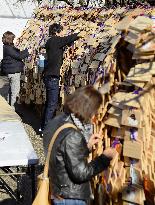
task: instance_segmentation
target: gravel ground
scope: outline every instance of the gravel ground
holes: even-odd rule
[[[39,164],[43,164],[45,159],[44,157],[43,146],[43,141],[39,134],[35,133],[37,132],[32,128],[33,127],[29,125],[24,123],[24,126],[27,133],[33,146],[35,151],[37,154],[39,158]]]
[[[21,199],[17,202],[13,197],[15,196],[16,198],[17,194],[17,182],[16,184],[17,179],[6,176],[0,177],[0,205],[14,205],[18,204],[27,205],[33,204],[31,202],[31,180],[29,176],[24,175],[21,177],[19,177],[19,181],[18,185],[20,192]],[[43,141],[39,134],[37,134],[37,130],[39,129],[40,120],[36,113],[35,113],[34,109],[23,105],[19,105],[17,109],[17,113],[19,114],[22,119],[23,124],[32,144],[39,158],[39,164],[36,168],[36,176],[42,171],[45,158],[44,159],[43,146]],[[5,183],[10,186],[8,187],[2,187],[2,180],[4,180]],[[12,196],[8,193],[7,189],[9,189],[9,187],[13,190]],[[12,168],[13,171],[16,171],[16,168]],[[26,170],[23,167],[21,171]],[[3,173],[2,169],[1,171],[0,169],[0,173]]]

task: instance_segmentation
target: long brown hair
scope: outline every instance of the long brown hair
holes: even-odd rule
[[[3,44],[6,45],[14,45],[13,41],[15,37],[15,36],[12,32],[8,31],[4,33],[2,39]]]
[[[102,97],[102,96],[93,86],[89,85],[78,89],[66,99],[64,106],[64,111],[69,114],[70,113],[74,113],[75,116],[83,122],[90,122],[92,116],[96,114],[101,105],[103,100]]]

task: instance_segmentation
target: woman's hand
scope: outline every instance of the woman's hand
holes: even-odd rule
[[[29,55],[32,54],[33,51],[30,47],[28,50]]]
[[[110,148],[105,149],[103,153],[106,157],[113,159],[118,155],[118,153],[115,148],[108,147]]]
[[[80,38],[83,38],[83,36],[81,32],[82,31],[78,32],[77,31],[78,35],[76,35]]]
[[[87,146],[90,151],[92,150],[93,146],[98,144],[99,140],[101,139],[101,135],[99,134],[92,134],[88,142]]]

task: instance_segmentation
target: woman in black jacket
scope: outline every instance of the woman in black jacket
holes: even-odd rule
[[[19,95],[20,89],[20,80],[21,72],[23,72],[24,66],[24,64],[22,60],[27,57],[28,57],[29,54],[27,49],[21,51],[15,47],[13,42],[15,37],[15,36],[12,32],[8,31],[4,33],[2,38],[3,46],[3,57],[1,65],[2,71],[3,74],[8,76],[10,83],[10,89],[8,97],[8,102],[13,108],[16,101],[16,97]]]
[[[51,179],[51,183],[52,197],[54,205],[86,205],[91,196],[91,192],[90,181],[93,177],[101,172],[109,166],[111,160],[116,154],[116,150],[112,148],[106,149],[103,154],[96,158],[90,162],[87,161],[89,154],[91,151],[93,146],[98,143],[100,137],[99,134],[92,134],[92,127],[91,123],[98,110],[102,103],[102,97],[100,93],[91,86],[86,86],[75,91],[66,101],[64,107],[66,112],[56,117],[52,120],[49,121],[43,133],[44,139],[43,137],[45,152],[47,153],[49,142],[50,144],[51,137],[58,128],[62,125],[69,122],[75,125],[78,129],[68,128],[64,129],[58,136],[54,144],[51,155],[50,159],[49,170],[49,175]]]

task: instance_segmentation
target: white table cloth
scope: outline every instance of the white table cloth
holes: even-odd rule
[[[1,122],[0,123],[0,167],[9,166],[14,166],[29,165],[36,164],[38,160],[38,158],[33,148],[26,132],[21,122],[19,121],[7,122],[9,121],[3,121]]]

